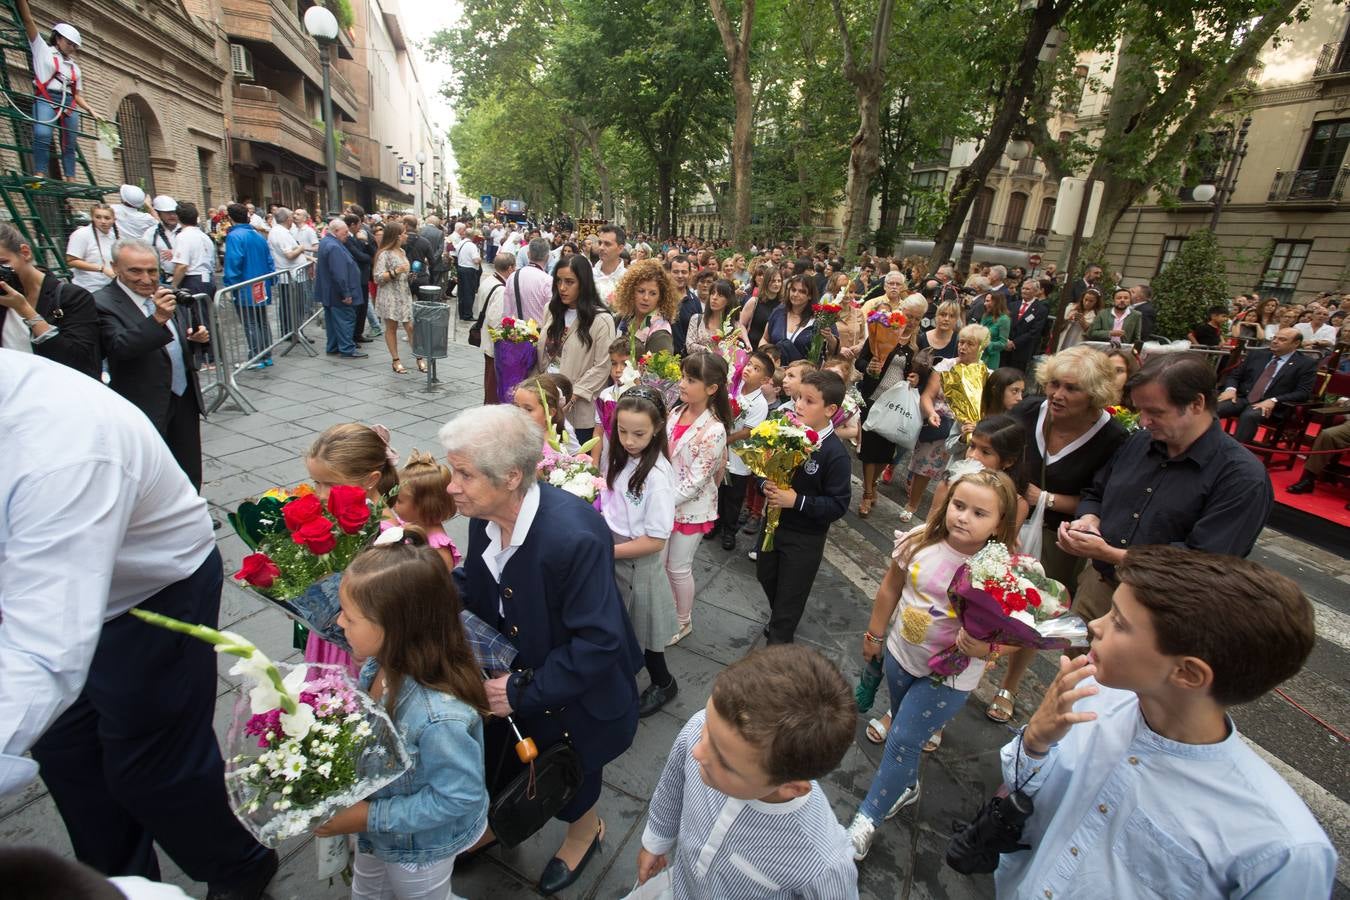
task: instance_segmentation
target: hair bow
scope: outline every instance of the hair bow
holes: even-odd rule
[[[391,446],[390,441],[391,437],[389,429],[385,426],[377,424],[370,427],[381,438],[385,445],[386,451],[386,457],[391,466],[397,467],[400,459],[398,452]]]

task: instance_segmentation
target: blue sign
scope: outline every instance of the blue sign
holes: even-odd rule
[[[494,209],[493,196],[491,195],[480,195],[479,200],[480,208],[484,210],[490,211]]]
[[[410,185],[416,183],[416,169],[414,165],[409,163],[404,163],[399,166],[400,172],[400,183]]]

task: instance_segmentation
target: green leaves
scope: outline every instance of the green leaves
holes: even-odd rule
[[[1226,304],[1229,298],[1224,261],[1214,234],[1205,228],[1189,235],[1176,256],[1152,283],[1154,305],[1157,310],[1156,333],[1175,339],[1184,338],[1192,328],[1206,320],[1208,308]]]

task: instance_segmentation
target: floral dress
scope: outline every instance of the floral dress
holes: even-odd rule
[[[373,276],[377,286],[375,305],[377,315],[383,320],[405,323],[412,321],[412,299],[407,272],[401,272],[395,275],[387,282],[381,280],[383,275],[407,264],[406,256],[399,251],[387,250],[378,254],[373,267]]]

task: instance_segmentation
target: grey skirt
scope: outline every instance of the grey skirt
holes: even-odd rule
[[[668,643],[678,630],[674,598],[664,564],[665,551],[631,559],[615,559],[616,581],[621,592],[637,639],[644,649],[663,653]]]

